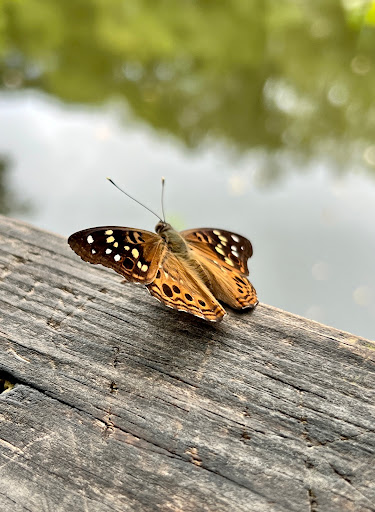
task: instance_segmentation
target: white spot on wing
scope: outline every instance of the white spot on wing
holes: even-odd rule
[[[109,254],[113,251],[111,250],[113,249],[107,248],[105,252],[107,253],[105,254]]]
[[[96,254],[96,250],[94,249],[93,248],[91,252],[93,253],[91,254]]]
[[[121,258],[122,257],[118,254],[117,253],[114,257],[115,262],[116,261],[119,261]]]
[[[87,237],[87,242],[90,244],[92,244],[94,241],[93,237],[90,235]]]
[[[231,236],[234,241],[238,243],[240,241],[239,237],[233,234]]]

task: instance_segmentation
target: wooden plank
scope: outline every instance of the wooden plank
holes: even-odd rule
[[[106,269],[85,264],[69,248],[65,239],[8,218],[0,218],[0,284],[0,385],[10,381],[16,385],[0,394],[0,509],[6,511],[202,511],[375,511],[374,343],[261,304],[251,313],[231,313],[217,326],[161,306],[142,287],[122,283],[121,277]]]

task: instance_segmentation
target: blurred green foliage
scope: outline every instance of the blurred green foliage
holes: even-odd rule
[[[373,141],[375,126],[375,2],[356,0],[286,0],[282,2],[265,0],[87,0],[0,0],[0,70],[5,88],[35,87],[67,101],[96,104],[112,99],[125,100],[135,115],[158,129],[173,134],[190,147],[208,140],[224,140],[239,151],[257,147],[268,151],[286,147],[304,154],[318,150],[334,152],[339,160],[350,147],[364,151]]]

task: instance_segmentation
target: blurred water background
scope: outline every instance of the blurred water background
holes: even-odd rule
[[[261,301],[374,340],[375,328],[375,2],[360,0],[305,0],[277,2],[261,0],[180,0],[0,0],[0,212],[66,236],[79,229],[97,225],[114,224],[153,230],[156,218],[118,192],[104,178],[108,175],[152,208],[160,210],[160,177],[166,176],[166,217],[177,228],[209,226],[232,230],[248,237],[254,245],[250,276]]]

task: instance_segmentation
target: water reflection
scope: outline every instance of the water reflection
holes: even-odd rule
[[[129,2],[86,0],[84,4],[72,0],[41,2],[31,0],[26,2],[2,1],[0,12],[4,27],[0,44],[3,57],[1,74],[5,88],[36,87],[66,101],[92,104],[101,103],[113,98],[124,99],[136,117],[159,129],[174,135],[189,146],[196,146],[214,138],[224,141],[238,150],[261,147],[268,151],[288,147],[307,159],[312,152],[326,151],[326,141],[330,142],[330,154],[342,164],[345,160],[343,153],[351,154],[356,141],[364,156],[361,163],[373,171],[374,163],[371,147],[375,125],[373,94],[375,87],[374,51],[375,47],[374,10],[371,2],[311,1],[264,2],[260,0],[217,2],[186,2],[178,9],[173,1],[149,0],[133,0]]]

